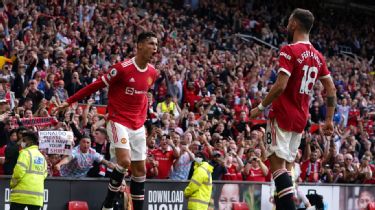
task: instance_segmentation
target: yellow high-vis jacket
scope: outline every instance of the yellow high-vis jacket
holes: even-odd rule
[[[47,165],[46,161],[44,157],[40,152],[38,146],[34,145],[21,150],[12,177],[10,184],[11,192],[10,197],[10,201],[15,203],[32,205],[39,206],[43,206],[44,190],[44,181],[47,176]]]
[[[161,108],[161,112],[163,113],[167,113],[174,112],[175,107],[175,103],[173,102],[171,102],[167,105],[166,101],[164,101],[160,103]]]
[[[195,162],[193,175],[189,184],[185,189],[184,194],[188,199],[188,210],[207,210],[211,198],[212,188],[212,178],[211,174],[213,171],[213,167],[206,162],[199,163]]]

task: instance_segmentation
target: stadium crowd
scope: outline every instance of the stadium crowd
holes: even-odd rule
[[[277,47],[287,43],[283,22],[291,8],[283,7],[282,1],[251,1],[247,4],[240,1],[219,2],[211,0],[187,1],[173,4],[167,1],[137,1],[124,4],[108,3],[78,3],[74,1],[19,1],[5,1],[0,20],[0,78],[0,174],[11,175],[19,153],[21,136],[24,130],[42,131],[46,130],[73,131],[75,147],[69,157],[47,153],[50,176],[91,177],[108,176],[113,166],[109,153],[109,144],[105,126],[106,114],[98,110],[107,104],[107,90],[103,89],[65,112],[55,112],[54,108],[83,87],[93,82],[115,63],[131,57],[135,44],[134,36],[142,31],[154,31],[159,37],[159,51],[153,62],[161,74],[152,90],[148,93],[149,105],[148,118],[145,124],[148,134],[147,178],[187,180],[194,156],[203,154],[214,167],[213,180],[226,180],[270,181],[269,162],[265,156],[264,142],[266,111],[263,116],[255,120],[249,120],[249,111],[259,103],[275,81],[278,67],[278,52],[258,42],[243,39],[235,33],[251,35]],[[310,40],[325,56],[337,89],[338,103],[335,116],[335,134],[331,139],[323,136],[319,125],[325,118],[325,94],[321,84],[316,84],[311,98],[310,119],[304,133],[298,156],[295,161],[295,177],[300,182],[347,183],[375,183],[375,135],[374,130],[375,96],[373,55],[375,47],[373,17],[362,16],[351,19],[338,12],[320,11]],[[53,118],[46,124],[37,126],[27,123],[24,118]],[[340,46],[346,46],[359,56],[340,55]],[[331,30],[333,23],[338,23],[335,30]]]

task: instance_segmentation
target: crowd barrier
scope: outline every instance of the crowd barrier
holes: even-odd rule
[[[48,178],[45,183],[44,202],[43,210],[66,210],[68,201],[75,200],[86,201],[89,205],[90,210],[95,210],[99,209],[105,195],[107,187],[108,179],[104,178],[100,179],[88,178],[77,179],[61,178]],[[271,210],[272,206],[269,200],[270,196],[270,183],[236,182],[215,181],[213,185],[212,200],[210,205],[210,209],[231,209],[226,207],[231,206],[235,203],[241,203],[241,210]],[[300,184],[299,189],[306,195],[308,190],[313,189],[319,194],[323,196],[325,210],[357,210],[368,201],[373,201],[375,196],[375,185],[340,185],[310,184]],[[148,180],[145,185],[145,210],[181,210],[186,209],[187,201],[182,192],[189,182],[166,180]],[[9,198],[10,192],[9,188],[10,176],[0,176],[0,209],[9,210],[10,203]]]

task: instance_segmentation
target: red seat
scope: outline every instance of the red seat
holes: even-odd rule
[[[233,203],[232,209],[235,210],[250,210],[247,204],[248,203],[242,202],[236,202],[238,203]]]
[[[68,210],[89,210],[89,208],[87,202],[83,201],[70,201],[68,204]]]
[[[370,202],[367,207],[368,210],[375,210],[375,202]]]

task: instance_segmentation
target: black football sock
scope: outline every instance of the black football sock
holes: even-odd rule
[[[280,199],[279,199],[277,194],[275,195],[274,196],[274,202],[276,206],[276,210],[285,210],[282,208],[282,204],[280,203]]]
[[[141,210],[143,209],[144,197],[145,190],[144,188],[144,184],[147,176],[137,177],[132,176],[131,178],[130,187],[130,191],[134,210]]]
[[[273,173],[277,194],[279,202],[276,203],[277,209],[279,210],[279,206],[280,207],[282,207],[280,209],[291,210],[295,210],[295,204],[293,198],[294,193],[294,189],[292,181],[290,177],[285,169],[279,169]]]
[[[296,196],[296,192],[295,188],[296,190],[295,180],[293,180],[292,171],[287,171],[288,175],[290,178],[292,183],[293,189],[293,196],[296,197],[297,195]]]
[[[112,208],[114,203],[115,196],[117,195],[120,190],[121,185],[124,178],[125,169],[119,166],[116,166],[116,167],[111,174],[110,181],[109,180],[107,195],[103,204],[105,208]]]

